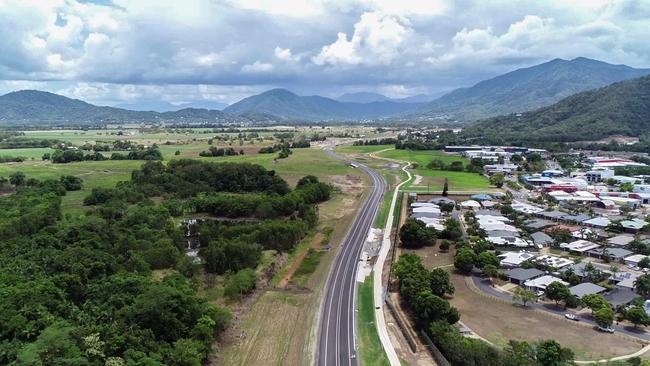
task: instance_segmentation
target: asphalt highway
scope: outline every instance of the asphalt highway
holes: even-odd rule
[[[385,179],[375,171],[361,164],[354,162],[358,169],[364,171],[371,179],[372,186],[362,205],[343,240],[332,266],[326,286],[319,329],[319,335],[317,357],[317,365],[322,366],[358,365],[357,350],[358,346],[356,332],[356,280],[358,264],[363,246],[365,240],[376,216],[387,186]],[[332,157],[347,161],[347,159],[337,155],[329,149],[325,149],[325,153]]]

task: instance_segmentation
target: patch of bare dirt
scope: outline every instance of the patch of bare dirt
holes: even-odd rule
[[[308,253],[308,250],[305,250],[296,257],[284,276],[279,282],[276,286],[276,288],[282,289],[286,288],[294,274],[301,264],[303,260]],[[309,248],[318,249],[322,240],[323,240],[324,236],[322,233],[318,232],[312,239],[310,243]]]
[[[340,189],[344,193],[358,194],[363,192],[364,187],[364,183],[362,177],[355,175],[347,174],[345,175],[333,175],[328,177],[328,181],[331,185]]]

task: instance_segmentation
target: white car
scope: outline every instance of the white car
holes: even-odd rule
[[[581,320],[574,314],[570,313],[566,313],[565,315],[565,319],[566,318],[570,320],[577,321]]]
[[[604,332],[610,333],[614,333],[615,331],[614,329],[608,326],[606,327],[598,326],[598,330]]]

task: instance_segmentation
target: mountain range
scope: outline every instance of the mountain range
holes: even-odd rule
[[[363,103],[382,102],[389,101],[401,103],[427,103],[442,95],[441,93],[437,94],[420,94],[408,97],[400,98],[390,98],[382,94],[369,92],[356,92],[354,93],[346,93],[336,98],[337,101],[342,102]]]
[[[557,59],[531,67],[520,69],[480,82],[472,87],[457,89],[431,101],[432,95],[421,95],[399,99],[392,99],[380,94],[363,92],[345,94],[336,99],[319,96],[300,96],[285,89],[273,89],[243,99],[221,110],[214,104],[187,104],[188,107],[209,107],[205,108],[186,108],[175,111],[173,105],[163,102],[153,102],[123,105],[128,108],[99,106],[47,92],[28,90],[9,93],[0,97],[0,123],[95,124],[141,122],[214,122],[218,123],[239,122],[266,123],[289,122],[380,120],[415,122],[441,121],[466,122],[509,113],[529,111],[555,103],[563,98],[582,91],[596,89],[616,82],[650,74],[650,69],[637,69],[622,65],[615,65],[584,58],[578,58],[571,60]]]
[[[571,60],[556,59],[535,66],[519,69],[478,83],[472,87],[457,89],[431,102],[418,113],[411,116],[417,119],[437,119],[442,118],[469,121],[516,112],[524,112],[547,106],[576,93],[602,87],[617,82],[650,74],[650,69],[637,69],[624,65],[614,65],[591,59],[581,57]]]
[[[463,130],[461,135],[469,141],[478,142],[524,144],[533,142],[558,142],[591,141],[615,135],[635,136],[648,135],[650,131],[650,75],[639,78],[618,82],[599,89],[583,92],[570,96],[550,106],[525,113],[496,117],[482,121]]]
[[[212,110],[192,108],[187,108],[169,112],[137,111],[119,108],[103,106],[97,106],[80,100],[68,98],[57,94],[42,91],[30,90],[22,90],[0,96],[0,123],[42,123],[49,124],[56,123],[97,124],[135,122],[180,122],[189,120],[194,121],[219,122],[231,121],[238,118],[226,114],[218,110]]]
[[[180,109],[185,109],[189,108],[196,109],[222,110],[229,104],[213,101],[195,101],[176,104],[160,100],[146,100],[144,101],[131,102],[114,105],[114,107],[119,108],[137,111],[146,111],[165,112],[176,111]]]
[[[391,101],[375,101],[366,103],[350,102],[341,102],[333,99],[320,96],[300,96],[285,89],[272,89],[257,95],[246,98],[225,108],[224,112],[235,115],[240,115],[253,112],[271,114],[287,120],[309,120],[313,121],[328,120],[371,120],[389,118],[416,111],[425,104],[419,103],[406,103]]]

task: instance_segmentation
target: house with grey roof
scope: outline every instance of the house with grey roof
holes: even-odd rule
[[[520,236],[518,232],[507,231],[503,230],[488,230],[490,231],[486,231],[486,236],[489,237],[518,237]]]
[[[454,204],[456,203],[454,200],[447,197],[434,197],[427,202],[432,203],[439,205],[446,204]]]
[[[555,223],[551,221],[543,219],[535,219],[524,222],[524,227],[527,228],[535,230],[540,230],[545,228],[550,227],[555,225]]]
[[[624,288],[617,288],[607,293],[603,296],[608,303],[614,308],[621,306],[626,305],[633,301],[635,298],[640,297],[632,289]]]
[[[605,292],[606,288],[600,286],[589,282],[585,282],[569,288],[570,293],[578,298],[582,298],[584,296],[592,294],[599,294]]]
[[[608,256],[610,260],[621,262],[626,258],[634,254],[632,251],[622,248],[610,247],[612,248],[598,248],[590,250],[586,253],[588,256],[600,259],[604,259]]]
[[[627,245],[633,241],[634,241],[634,237],[631,235],[618,235],[611,238],[607,239],[607,241],[610,245],[615,246],[622,247]]]
[[[583,278],[590,275],[586,270],[587,264],[591,264],[591,268],[592,267],[597,270],[608,274],[610,267],[604,264],[594,263],[586,261],[583,261],[567,267],[565,267],[560,271],[563,272],[570,270],[575,274],[582,279]]]
[[[554,239],[545,233],[539,231],[530,235],[531,238],[536,245],[546,246],[550,246],[554,241]]]
[[[604,228],[608,226],[611,222],[609,218],[603,217],[596,217],[582,222],[583,225],[589,226],[597,228]]]
[[[510,282],[516,284],[520,285],[529,280],[531,280],[545,275],[545,272],[535,268],[530,268],[526,269],[522,268],[514,268],[505,272],[505,274],[508,278]]]

